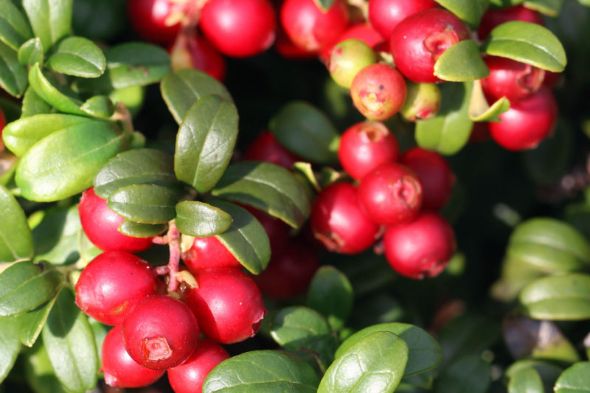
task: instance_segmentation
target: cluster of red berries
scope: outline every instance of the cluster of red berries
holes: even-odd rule
[[[102,368],[107,384],[116,387],[137,387],[149,385],[161,377],[166,371],[171,385],[176,393],[198,392],[208,372],[229,356],[220,345],[240,342],[255,335],[265,314],[261,293],[252,278],[243,272],[237,259],[214,237],[194,239],[190,248],[181,255],[189,273],[178,290],[167,294],[164,282],[154,267],[132,253],[149,248],[153,244],[151,238],[141,239],[123,235],[117,230],[124,220],[107,206],[106,200],[98,197],[92,188],[83,193],[79,208],[82,226],[89,239],[104,252],[92,260],[81,273],[75,288],[77,305],[87,314],[102,323],[114,326],[105,339],[102,350]]]

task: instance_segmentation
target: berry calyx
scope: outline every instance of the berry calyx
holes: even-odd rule
[[[283,147],[272,133],[268,131],[264,131],[257,136],[250,144],[244,153],[244,159],[246,160],[263,161],[272,163],[283,167],[290,170],[298,160],[298,158]]]
[[[129,0],[127,3],[128,16],[134,29],[140,37],[151,42],[164,45],[168,45],[173,42],[180,31],[183,20],[187,18],[190,12],[189,7],[190,1],[166,0]]]
[[[432,0],[369,0],[369,20],[371,24],[384,38],[388,39],[397,25],[408,17],[419,12],[435,7],[436,3]]]
[[[329,72],[334,81],[343,88],[350,88],[354,77],[364,68],[376,62],[377,58],[376,53],[366,44],[362,41],[354,39],[348,39],[337,44],[332,49],[328,65]]]
[[[440,90],[436,84],[428,83],[420,83],[416,84],[412,83],[407,83],[407,93],[405,102],[400,112],[404,119],[413,122],[428,119],[436,115],[439,111],[442,98]]]
[[[241,266],[239,262],[235,257],[215,236],[210,236],[212,237],[195,238],[190,249],[183,254],[183,261],[192,273],[196,274],[200,270],[205,269],[225,267],[237,267]]]
[[[483,89],[487,96],[495,100],[505,97],[512,102],[520,100],[529,96],[539,90],[543,84],[545,77],[545,71],[531,65],[518,62],[510,59],[499,57],[490,56],[484,59],[491,73],[481,81]]]
[[[223,81],[226,71],[226,67],[225,60],[217,50],[213,48],[209,42],[205,38],[198,35],[194,32],[187,34],[181,33],[170,50],[172,67],[175,70],[190,68],[201,70],[219,81]]]
[[[543,25],[544,23],[543,19],[539,13],[523,6],[524,5],[518,5],[516,6],[508,7],[496,9],[492,8],[488,9],[483,16],[478,29],[478,35],[481,40],[486,39],[491,31],[497,26],[506,22],[513,21],[521,21]]]

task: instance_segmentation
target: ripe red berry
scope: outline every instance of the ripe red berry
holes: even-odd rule
[[[151,42],[165,45],[169,45],[174,41],[180,30],[182,19],[187,17],[189,11],[188,7],[190,3],[189,1],[166,0],[129,0],[127,3],[129,18],[134,29],[140,37]]]
[[[406,84],[402,75],[394,68],[386,64],[374,64],[366,67],[356,74],[351,86],[350,92],[354,105],[361,113],[365,117],[372,120],[385,120],[391,117],[399,111],[404,103],[406,96]]]
[[[192,246],[187,252],[183,254],[183,258],[184,262],[191,272],[196,274],[199,270],[212,268],[227,267],[237,267],[241,266],[239,262],[234,256],[214,235],[210,237],[198,238],[194,239]]]
[[[498,9],[490,8],[483,16],[478,31],[478,35],[481,40],[486,39],[491,31],[497,26],[508,21],[520,21],[539,24],[543,25],[544,23],[541,15],[537,12],[520,5]]]
[[[191,355],[197,347],[199,338],[199,326],[191,310],[182,302],[169,297],[156,295],[147,298],[135,306],[127,316],[122,324],[125,343],[125,347],[132,358],[141,365],[152,369],[161,370],[179,365]]]
[[[265,309],[260,291],[253,280],[241,270],[236,268],[224,268],[220,269],[201,270],[196,276],[198,286],[187,291],[184,298],[198,319],[201,327],[206,336],[220,343],[228,344],[240,342],[255,335],[265,314]]]
[[[285,246],[289,243],[291,231],[290,227],[280,220],[273,217],[257,209],[248,206],[244,206],[263,226],[268,236],[271,248],[272,254],[275,254],[283,250]]]
[[[450,12],[438,8],[434,8],[410,16],[396,26],[391,36],[390,47],[396,66],[403,75],[415,82],[425,82],[432,83],[439,80],[434,74],[434,66],[439,57],[450,47],[459,42],[469,38],[469,31],[463,23]]]
[[[121,326],[116,326],[106,334],[102,347],[102,369],[106,384],[112,387],[121,388],[134,388],[147,386],[153,384],[164,374],[164,370],[155,370],[144,367],[132,359],[125,348],[122,329]]]
[[[145,250],[152,245],[152,238],[137,238],[124,235],[118,231],[119,226],[124,222],[124,218],[120,216],[108,207],[106,200],[101,198],[95,194],[94,189],[90,188],[83,193],[78,208],[82,227],[85,233],[91,242],[99,248],[106,251],[123,251],[136,252]]]
[[[384,238],[385,255],[389,263],[395,271],[404,276],[415,279],[419,279],[436,276],[444,270],[454,251],[455,245],[454,234],[450,225],[436,213],[423,212],[415,221],[390,227],[386,230]]]
[[[315,238],[322,242],[328,250],[343,254],[357,254],[369,248],[374,242],[378,234],[379,226],[370,220],[360,207],[357,189],[352,184],[341,182],[330,185],[319,194],[314,203],[311,215],[311,228]]]
[[[455,180],[455,178],[447,162],[440,154],[420,148],[414,148],[403,154],[400,162],[412,170],[417,176],[420,181],[422,187],[423,205],[424,208],[436,210],[442,208],[450,198]]]
[[[157,287],[157,281],[152,271],[147,263],[133,254],[117,251],[107,251],[94,258],[83,270],[76,284],[76,303],[81,310],[100,322],[109,325],[116,325],[121,323],[129,311],[146,297],[156,293]]]
[[[268,131],[265,131],[261,133],[253,140],[244,153],[244,159],[247,160],[263,161],[272,163],[286,168],[290,170],[298,159],[298,158],[283,147],[272,133]]]
[[[383,123],[377,122],[362,122],[354,125],[345,131],[342,136],[339,145],[338,156],[341,164],[345,171],[355,179],[359,180],[378,167],[383,164],[396,161],[399,153],[399,144],[395,137]]]
[[[511,102],[520,100],[529,96],[539,90],[543,84],[545,76],[545,71],[536,67],[509,59],[500,57],[488,56],[485,61],[490,71],[489,76],[481,80],[483,89],[487,96],[495,100],[505,97],[508,98]]]
[[[181,34],[170,49],[172,65],[173,69],[176,70],[188,68],[192,68],[200,70],[218,80],[223,81],[226,71],[226,66],[224,58],[221,55],[204,37],[196,34]]]
[[[274,43],[276,26],[275,14],[271,3],[267,0],[208,0],[202,9],[200,19],[200,25],[204,33],[211,43],[223,54],[234,57],[248,57],[261,53],[270,47]]]
[[[408,17],[419,12],[435,7],[436,3],[432,0],[369,0],[369,20],[372,25],[384,38],[388,39],[397,25]]]
[[[296,45],[308,51],[318,51],[324,46],[333,44],[345,30],[348,24],[349,17],[346,5],[342,0],[335,0],[333,4],[327,12],[322,11],[314,0],[286,0],[283,4],[280,11],[281,24],[291,41]]]
[[[201,393],[203,384],[209,372],[223,361],[229,358],[229,354],[219,345],[209,340],[204,340],[199,345],[196,351],[181,365],[168,369],[167,373],[170,384],[175,393]]]
[[[405,166],[394,163],[388,163],[377,168],[362,179],[359,188],[359,199],[362,206],[371,220],[379,224],[390,225],[411,221],[419,212],[422,205],[423,191],[420,182],[415,174]]]
[[[538,92],[523,100],[512,103],[510,109],[506,112],[500,115],[500,122],[489,123],[489,128],[492,139],[505,148],[509,150],[517,151],[522,150],[531,149],[537,146],[553,129],[556,123],[558,108],[554,97],[550,90],[546,88],[542,88]]]

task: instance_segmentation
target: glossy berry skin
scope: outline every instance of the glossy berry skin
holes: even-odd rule
[[[283,167],[290,170],[298,159],[295,155],[291,153],[283,147],[272,133],[268,131],[264,131],[257,136],[251,143],[246,150],[243,157],[245,160],[249,160],[269,162]]]
[[[353,178],[359,180],[381,165],[387,163],[396,161],[399,154],[399,145],[397,139],[383,123],[369,121],[356,124],[349,128],[342,134],[339,146],[338,154],[339,160],[344,170]]]
[[[527,8],[522,5],[515,6],[497,9],[491,8],[483,15],[478,31],[478,35],[481,40],[486,39],[491,31],[497,26],[506,22],[513,21],[521,21],[543,25],[544,23],[543,19],[539,13],[533,10]]]
[[[145,298],[156,293],[157,287],[157,279],[147,263],[135,255],[126,252],[116,251],[107,251],[97,256],[84,268],[75,286],[76,303],[81,310],[100,322],[109,325],[115,325],[120,324],[131,309]]]
[[[209,237],[199,238],[194,239],[193,244],[189,250],[183,254],[183,258],[184,262],[191,272],[195,274],[199,271],[203,269],[227,267],[237,267],[241,266],[239,262],[227,248],[214,236]]]
[[[164,374],[164,370],[154,370],[142,366],[132,359],[125,348],[122,329],[121,326],[116,326],[106,334],[102,347],[102,369],[106,384],[112,387],[121,388],[133,388],[144,387],[153,384]]]
[[[162,370],[179,365],[191,355],[197,347],[199,339],[199,326],[195,317],[187,305],[180,301],[166,296],[157,295],[147,298],[135,306],[127,316],[122,324],[125,346],[130,356],[137,362],[145,367],[157,370]]]
[[[176,70],[191,68],[197,69],[206,73],[219,81],[223,81],[226,73],[226,67],[225,60],[217,50],[202,36],[194,34],[183,34],[178,38],[170,49],[171,60],[173,69]]]
[[[394,68],[385,64],[373,64],[364,68],[357,74],[352,82],[350,92],[354,105],[360,113],[368,119],[373,120],[385,120],[396,114],[401,108],[404,103],[407,93],[405,80],[401,74]]]
[[[492,139],[500,145],[508,150],[517,151],[531,149],[535,147],[544,139],[548,136],[555,126],[558,111],[557,104],[553,95],[548,88],[543,88],[531,96],[520,101],[512,103],[510,109],[499,116],[500,122],[489,123],[489,128]]]
[[[328,64],[328,69],[333,80],[340,86],[349,89],[354,78],[361,70],[377,61],[377,55],[371,48],[361,40],[349,39],[341,42],[333,47]]]
[[[185,294],[185,300],[198,319],[201,327],[206,336],[220,343],[229,344],[243,341],[255,335],[266,312],[260,291],[253,280],[239,268],[223,268],[219,269],[202,270],[196,276],[198,287],[188,290]]]
[[[453,254],[455,247],[454,233],[450,225],[438,214],[429,212],[423,212],[415,220],[409,223],[388,227],[384,236],[385,256],[392,268],[401,275],[413,279],[420,279],[437,276],[443,271]]]
[[[208,0],[201,11],[200,22],[200,27],[208,39],[219,51],[225,55],[239,58],[253,56],[266,50],[272,45],[275,39],[276,22],[274,10],[269,0]]]
[[[369,0],[369,20],[371,24],[384,38],[388,39],[397,25],[408,17],[419,12],[435,7],[436,3],[432,0]]]
[[[187,14],[187,2],[171,0],[127,0],[128,16],[134,29],[141,38],[151,42],[164,45],[168,45],[173,42],[180,31],[181,25],[181,21]]]
[[[152,244],[152,238],[137,238],[124,235],[118,231],[119,226],[124,222],[124,218],[120,216],[108,207],[106,200],[95,194],[93,187],[83,192],[78,209],[82,227],[89,240],[100,249],[107,251],[119,251],[138,252],[148,249]]]
[[[389,163],[380,166],[362,179],[359,188],[359,199],[369,218],[378,224],[391,225],[410,221],[416,217],[422,207],[423,191],[420,182],[415,174],[405,166],[394,163]]]
[[[417,175],[423,190],[422,207],[428,209],[437,210],[443,207],[447,202],[451,195],[453,186],[455,182],[455,178],[451,169],[445,159],[438,153],[420,148],[413,148],[402,155],[400,162],[412,170]]]
[[[318,240],[330,251],[343,254],[357,254],[371,247],[377,237],[379,226],[369,219],[361,208],[357,190],[352,184],[341,182],[330,185],[319,194],[314,203],[311,214],[311,227],[314,237]]]
[[[434,8],[413,15],[401,22],[394,30],[390,39],[390,49],[395,61],[396,66],[403,75],[414,82],[434,83],[439,80],[434,74],[434,66],[436,61],[448,48],[461,41],[469,38],[469,30],[459,19],[450,12],[438,8]]]
[[[487,96],[495,100],[505,97],[512,102],[523,99],[538,91],[543,84],[545,76],[545,71],[536,67],[505,58],[489,56],[485,60],[490,72],[489,76],[481,80],[483,90]]]
[[[229,354],[219,345],[209,340],[204,340],[199,345],[196,351],[181,365],[168,369],[167,373],[168,379],[172,388],[175,393],[201,393],[203,384],[209,372],[223,361],[229,358]]]
[[[286,0],[281,7],[280,14],[281,23],[287,35],[294,44],[308,51],[316,52],[326,45],[332,45],[347,28],[349,19],[348,11],[345,3],[341,0],[335,0],[333,4],[327,12],[322,11],[313,0]]]

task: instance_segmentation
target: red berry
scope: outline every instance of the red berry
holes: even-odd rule
[[[455,245],[454,234],[452,228],[442,217],[435,213],[423,212],[414,222],[389,227],[385,233],[384,240],[385,254],[388,261],[395,271],[404,276],[415,279],[419,279],[436,276],[443,271],[453,254]]]
[[[146,262],[134,255],[126,252],[116,251],[107,251],[94,258],[83,270],[76,284],[76,303],[80,309],[98,321],[108,325],[115,325],[120,324],[131,309],[146,297],[156,293],[157,287],[157,281],[149,266]]]
[[[125,346],[130,356],[137,362],[145,367],[158,370],[166,369],[179,365],[191,355],[197,347],[199,338],[199,327],[195,318],[188,306],[178,300],[165,296],[151,296],[135,306],[127,316],[122,324]]]
[[[405,166],[393,163],[389,163],[381,166],[364,177],[359,185],[359,199],[369,218],[378,224],[392,225],[409,221],[416,217],[422,205],[422,187],[416,175]]]
[[[333,184],[323,190],[316,199],[313,206],[311,216],[311,228],[315,238],[322,242],[328,250],[343,254],[357,254],[369,248],[374,242],[378,234],[379,226],[370,220],[360,207],[357,189],[351,184],[342,182]]]
[[[236,57],[248,57],[261,53],[270,47],[274,43],[276,25],[275,14],[271,3],[267,0],[208,0],[202,9],[200,19],[200,25],[205,35],[214,46],[225,55]]]
[[[442,208],[447,202],[451,195],[453,186],[455,181],[455,177],[445,159],[438,153],[419,148],[415,148],[405,152],[400,161],[404,165],[411,169],[417,176],[420,181],[422,187],[423,205],[424,208],[436,210]]]
[[[545,76],[545,71],[536,67],[505,58],[489,56],[485,60],[490,70],[490,75],[482,80],[482,87],[487,96],[495,100],[505,97],[512,102],[525,98],[538,91],[542,86]]]
[[[544,24],[543,20],[540,14],[521,5],[497,9],[490,8],[483,16],[478,31],[478,35],[480,39],[486,39],[491,31],[497,26],[509,21],[520,21],[539,24],[542,25]]]
[[[369,0],[369,20],[372,25],[384,38],[388,39],[397,25],[408,17],[419,12],[435,7],[436,3],[432,0]]]
[[[188,68],[192,68],[200,70],[218,80],[223,81],[226,71],[226,67],[225,60],[217,50],[213,48],[209,42],[205,38],[193,33],[194,34],[181,34],[170,49],[172,67],[176,70]]]
[[[346,5],[342,0],[336,0],[327,12],[322,11],[314,0],[286,0],[283,4],[280,11],[281,24],[291,41],[296,45],[308,51],[318,51],[324,46],[333,44],[345,30],[348,24],[349,17]]]
[[[175,393],[198,393],[202,392],[202,386],[209,372],[223,361],[229,358],[229,354],[220,346],[209,340],[204,340],[199,345],[196,351],[181,365],[168,369],[167,373],[170,384]]]
[[[106,200],[101,198],[95,194],[94,189],[90,188],[83,193],[78,208],[82,227],[85,233],[91,242],[99,248],[106,251],[123,251],[136,252],[145,250],[152,245],[152,238],[137,238],[124,235],[118,231],[119,226],[124,222],[124,218],[120,216],[108,207]]]
[[[308,245],[300,241],[294,241],[285,249],[281,252],[273,255],[267,268],[261,275],[253,277],[263,294],[273,299],[280,300],[290,299],[305,292],[313,276],[319,267],[319,259],[315,251]]]
[[[187,17],[190,1],[164,0],[130,0],[127,2],[128,10],[128,15],[134,29],[140,37],[151,42],[165,45],[169,45],[174,41],[180,30],[182,18]]]
[[[372,120],[385,120],[391,117],[399,111],[404,103],[407,93],[405,80],[401,74],[394,68],[385,64],[374,64],[366,67],[356,74],[352,83],[350,91],[354,105],[361,113],[365,117]]]
[[[469,38],[469,31],[459,19],[449,12],[441,9],[434,8],[413,15],[398,24],[391,35],[390,47],[396,66],[403,75],[415,82],[425,82],[432,83],[439,80],[434,74],[434,66],[439,57],[450,47],[459,42]]]
[[[543,88],[529,97],[513,103],[508,111],[500,115],[500,122],[489,123],[489,129],[493,140],[506,149],[515,151],[531,149],[537,146],[553,129],[556,122],[558,109],[554,96],[548,88]]]
[[[192,246],[183,256],[184,262],[191,272],[196,274],[199,270],[212,268],[227,267],[237,267],[241,266],[239,262],[235,257],[214,235],[210,237],[200,238],[195,238]]]
[[[263,226],[268,236],[272,253],[274,254],[279,252],[289,243],[291,230],[290,227],[280,220],[273,217],[257,209],[248,206],[244,206]]]
[[[295,162],[299,161],[297,157],[284,148],[277,140],[275,136],[270,131],[264,131],[258,135],[256,139],[253,140],[244,153],[244,159],[247,160],[263,161],[272,163],[284,167],[288,169],[292,169]]]
[[[210,338],[221,343],[228,344],[240,342],[255,335],[265,314],[265,309],[260,291],[252,279],[238,268],[224,268],[220,269],[201,270],[196,277],[198,286],[186,292],[185,299],[200,322],[203,332]]]
[[[320,56],[321,60],[326,64],[329,60],[331,51],[333,47],[339,43],[349,39],[356,39],[363,42],[373,49],[377,49],[384,41],[383,37],[368,23],[363,23],[361,24],[357,24],[350,27],[336,40],[333,45],[326,45],[321,49]]]
[[[134,388],[147,386],[153,384],[164,374],[164,370],[155,370],[144,367],[132,359],[125,348],[122,329],[121,326],[116,326],[106,334],[102,347],[102,369],[106,384],[112,387],[121,388]]]
[[[554,88],[559,84],[563,74],[549,71],[545,71],[545,77],[543,83],[544,86],[550,88]]]
[[[377,122],[363,122],[354,125],[345,131],[341,138],[338,152],[338,156],[341,164],[345,171],[355,179],[359,180],[378,167],[383,164],[396,161],[399,153],[399,145],[396,138],[383,123]]]

